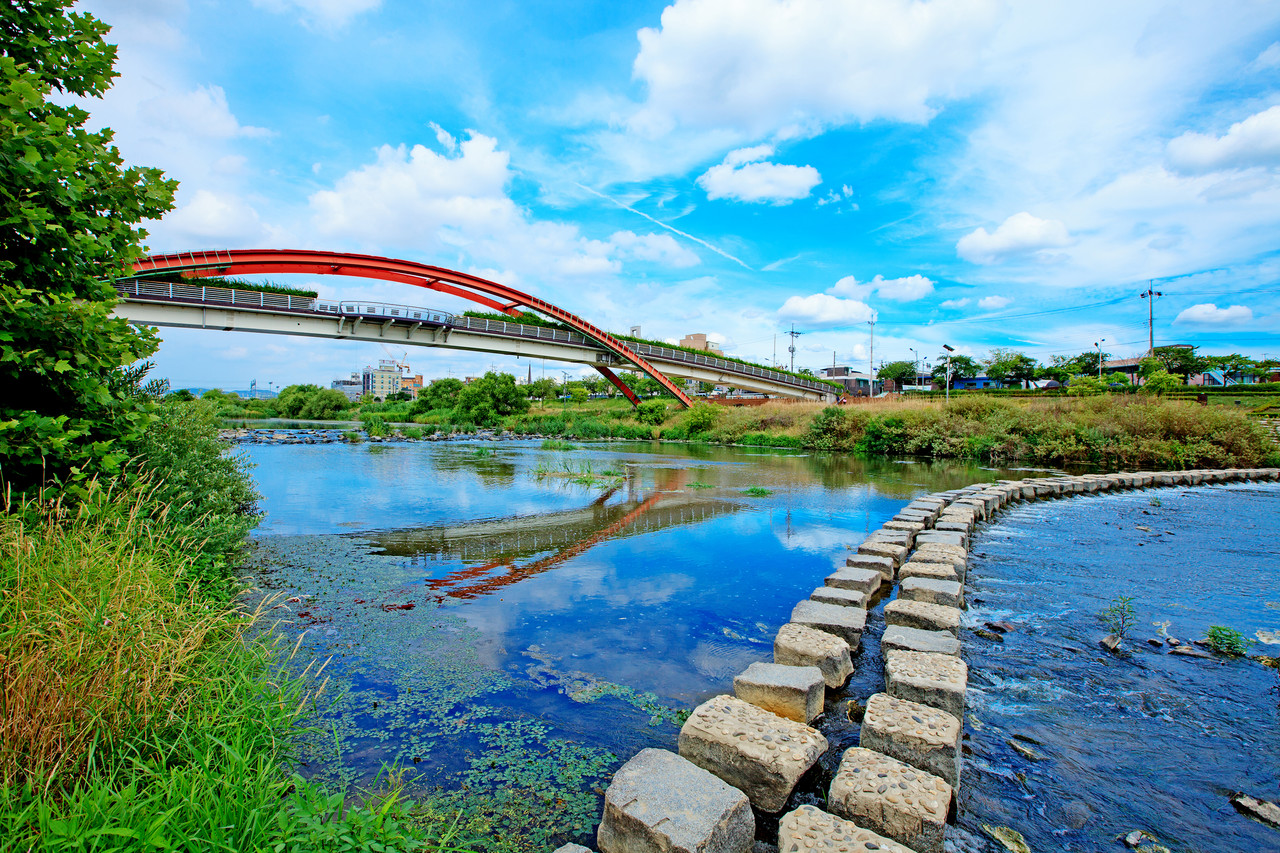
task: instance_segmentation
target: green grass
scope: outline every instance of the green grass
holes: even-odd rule
[[[742,491],[744,494],[751,497],[766,497],[773,494],[772,490],[757,486],[752,486]]]

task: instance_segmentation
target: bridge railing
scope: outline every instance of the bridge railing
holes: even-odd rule
[[[372,317],[449,326],[475,332],[542,340],[594,348],[598,347],[597,343],[581,333],[562,329],[458,315],[432,309],[366,301],[327,301],[311,297],[135,279],[115,282],[115,288],[124,296],[324,314],[332,316]],[[833,393],[831,386],[772,369],[656,345],[628,341],[628,346],[640,356],[701,366],[727,373],[757,377],[772,382],[821,393]]]

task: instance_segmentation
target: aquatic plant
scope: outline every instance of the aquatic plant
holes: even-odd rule
[[[698,490],[703,489],[710,489],[715,487],[713,485],[704,483],[698,481],[694,481],[687,484],[686,488]]]
[[[488,448],[482,447],[473,451],[472,455],[476,458],[490,458],[494,455],[492,450]]]
[[[1133,596],[1117,596],[1100,615],[1110,632],[1123,640],[1136,623],[1136,611],[1132,604]]]
[[[541,445],[541,449],[548,450],[569,451],[578,449],[578,446],[570,442],[558,439],[545,439]]]
[[[1212,650],[1221,654],[1237,657],[1245,655],[1248,650],[1249,640],[1239,631],[1228,627],[1215,625],[1210,627],[1206,635],[1206,642]]]
[[[752,486],[742,491],[744,494],[751,497],[765,497],[769,496],[773,493],[771,490],[757,486]]]
[[[361,422],[362,428],[367,435],[371,437],[384,437],[390,434],[390,428],[382,415],[378,414],[365,414],[361,416]]]

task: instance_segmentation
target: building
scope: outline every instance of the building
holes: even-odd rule
[[[952,383],[952,388],[956,390],[987,389],[998,389],[1004,387],[1001,381],[985,376],[979,376],[977,377],[954,377]]]
[[[424,386],[423,377],[420,375],[405,375],[401,377],[401,383],[400,390],[409,394],[411,398],[415,398],[422,390]]]
[[[371,394],[378,400],[385,400],[389,395],[400,391],[403,375],[401,363],[392,360],[379,360],[377,367],[365,366],[361,376],[363,393]]]
[[[853,396],[874,396],[878,391],[879,382],[873,383],[872,377],[865,373],[859,372],[848,366],[823,367],[820,371],[822,378],[832,381],[838,382],[843,385],[847,393]]]
[[[332,381],[331,388],[342,392],[347,398],[353,402],[358,401],[363,393],[363,386],[362,377],[359,372],[353,372],[348,379],[337,379]]]
[[[679,343],[681,347],[706,351],[719,355],[722,354],[720,347],[713,342],[708,340],[706,333],[693,333],[681,339]]]

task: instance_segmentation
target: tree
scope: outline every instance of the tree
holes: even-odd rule
[[[1234,377],[1238,383],[1244,376],[1256,370],[1254,360],[1240,354],[1231,354],[1224,356],[1208,356],[1204,357],[1206,369],[1214,369],[1222,371],[1224,382]]]
[[[914,383],[917,371],[915,363],[910,361],[895,361],[881,366],[877,374],[879,379],[892,381],[899,385]]]
[[[585,403],[589,398],[589,393],[587,388],[581,383],[570,383],[565,389],[573,403],[578,404]]]
[[[350,403],[343,393],[335,389],[323,389],[311,384],[285,386],[277,397],[275,409],[281,417],[314,420],[331,420],[341,411],[350,407]]]
[[[525,387],[529,397],[544,400],[556,394],[556,384],[553,378],[543,377],[534,381]]]
[[[1166,371],[1160,370],[1148,376],[1141,390],[1149,394],[1162,395],[1183,385],[1178,378]]]
[[[496,426],[503,416],[529,411],[529,401],[516,386],[514,376],[507,373],[495,373],[491,371],[463,387],[458,395],[456,410],[461,418],[482,426]]]
[[[981,371],[981,365],[969,356],[952,354],[950,361],[953,385],[955,379],[977,377]],[[932,370],[932,376],[939,385],[946,385],[947,359],[942,357]]]
[[[421,407],[420,413],[431,410],[446,409],[452,409],[457,405],[460,394],[465,386],[462,381],[451,377],[446,377],[431,381],[419,394],[418,401],[413,408]]]
[[[1039,367],[1038,362],[1023,353],[1003,348],[992,349],[985,363],[987,376],[1002,383],[1017,382],[1022,388],[1028,382],[1036,378]]]
[[[68,13],[65,0],[13,0],[0,9],[3,50],[0,62],[0,388],[0,479],[21,492],[54,480],[72,487],[89,477],[117,472],[152,419],[150,403],[138,394],[145,367],[126,367],[155,351],[158,338],[109,315],[117,297],[110,280],[129,273],[129,263],[141,255],[142,221],[158,218],[171,208],[175,185],[154,169],[125,168],[108,130],[90,133],[83,128],[89,114],[79,107],[60,105],[73,97],[102,97],[114,77],[115,48],[102,40],[109,27],[88,15]]]
[[[1195,346],[1172,345],[1154,348],[1151,352],[1151,357],[1161,363],[1166,371],[1172,374],[1183,376],[1184,384],[1190,375],[1202,373],[1208,367],[1208,359],[1197,355]]]

